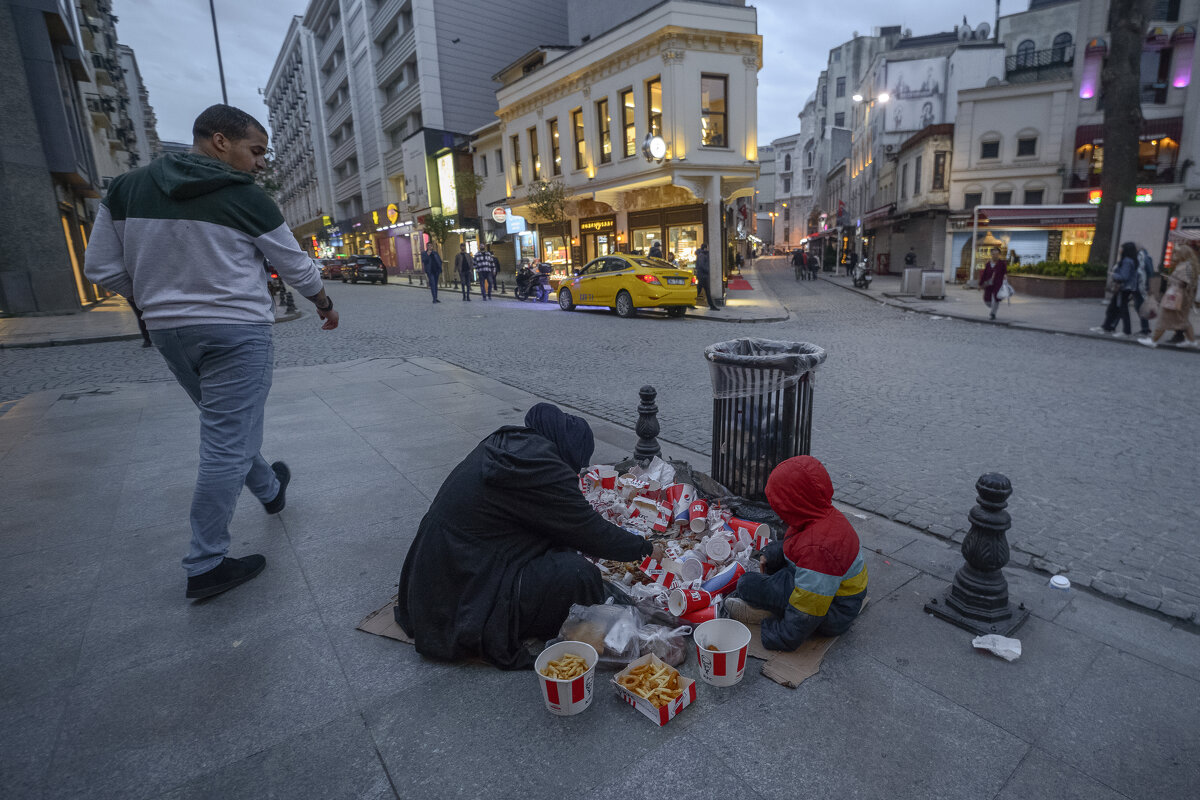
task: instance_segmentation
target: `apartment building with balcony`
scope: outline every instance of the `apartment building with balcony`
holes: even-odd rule
[[[302,246],[314,255],[319,254],[314,239],[326,225],[325,218],[331,216],[334,208],[327,138],[323,134],[323,104],[318,100],[319,82],[316,66],[317,53],[313,33],[302,26],[302,17],[294,16],[263,93],[272,134],[273,170],[278,186],[276,198],[285,219]]]
[[[328,161],[331,223],[317,237],[328,246],[336,240],[339,252],[376,253],[398,270],[410,266],[423,243],[411,235],[424,215],[437,211],[477,219],[471,200],[449,205],[455,172],[470,171],[470,133],[495,119],[496,99],[492,76],[516,55],[542,43],[566,43],[566,4],[552,0],[514,0],[501,5],[467,0],[311,0],[300,25],[312,34],[315,71],[315,94]]]
[[[533,253],[565,270],[616,251],[647,253],[656,241],[684,265],[693,265],[698,246],[708,242],[711,255],[712,296],[721,297],[722,268],[732,256],[744,220],[735,220],[735,208],[752,215],[754,185],[759,173],[757,134],[757,76],[763,54],[755,9],[742,3],[669,0],[658,3],[624,3],[601,20],[593,14],[571,24],[581,42],[570,48],[537,48],[497,74],[503,85],[496,93],[505,177],[505,195],[483,197],[485,210],[501,206],[529,220]],[[534,218],[528,200],[530,186],[540,180],[561,181],[569,196],[567,225]]]
[[[0,260],[0,313],[71,313],[108,296],[104,290],[87,281],[83,273],[83,256],[96,207],[108,181],[142,162],[141,147],[151,145],[146,126],[154,121],[139,104],[140,94],[131,97],[121,49],[115,34],[115,16],[106,0],[10,0],[0,8],[0,93],[8,145],[0,150],[0,210],[10,231],[19,232],[19,243],[6,247]]]

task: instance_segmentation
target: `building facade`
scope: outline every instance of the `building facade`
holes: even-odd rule
[[[770,252],[775,247],[774,219],[776,188],[776,172],[775,151],[773,145],[763,145],[758,148],[760,172],[755,188],[756,235],[761,241],[760,247]]]
[[[20,242],[4,248],[0,260],[0,313],[69,313],[108,296],[104,290],[87,281],[83,273],[83,256],[99,199],[111,179],[148,160],[145,154],[153,155],[153,112],[143,98],[132,52],[118,45],[111,6],[104,0],[82,0],[77,5],[68,1],[8,0],[0,8],[0,96],[6,127],[6,145],[0,152],[0,205],[9,229],[22,232]]]
[[[499,73],[503,86],[497,92],[500,148],[505,178],[504,196],[481,196],[484,214],[499,206],[527,221],[529,254],[554,263],[562,273],[611,252],[648,253],[656,241],[682,265],[693,265],[700,244],[710,245],[712,296],[721,298],[723,269],[754,221],[754,185],[759,173],[756,122],[757,73],[761,66],[762,43],[754,9],[738,3],[714,3],[667,0],[565,51],[560,48],[534,50]],[[529,189],[540,181],[561,181],[568,196],[566,224],[533,217]]]

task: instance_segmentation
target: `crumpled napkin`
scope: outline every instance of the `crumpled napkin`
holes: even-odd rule
[[[1020,640],[995,634],[989,634],[976,637],[972,642],[973,646],[978,649],[984,649],[1010,662],[1020,657],[1022,653],[1022,646]]]

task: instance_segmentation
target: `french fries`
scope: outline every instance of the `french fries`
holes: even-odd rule
[[[631,669],[626,675],[620,676],[617,680],[620,685],[638,696],[649,701],[657,708],[662,708],[682,695],[678,671],[664,664],[657,666],[652,662]]]
[[[584,675],[588,669],[586,661],[583,657],[571,653],[567,653],[559,658],[548,663],[542,673],[545,677],[558,680],[570,680]]]

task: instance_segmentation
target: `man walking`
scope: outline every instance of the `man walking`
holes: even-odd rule
[[[431,243],[428,249],[422,253],[422,265],[431,290],[433,303],[440,303],[438,296],[438,286],[443,270],[443,262],[435,246]]]
[[[461,243],[460,249],[455,258],[455,267],[462,289],[462,301],[471,301],[470,295],[474,268],[472,256],[466,251],[466,243]]]
[[[799,248],[792,252],[791,262],[794,268],[795,278],[802,280],[806,280],[808,276],[807,271],[806,253],[803,249]]]
[[[254,174],[264,169],[269,134],[251,115],[229,105],[213,105],[193,122],[193,147],[188,154],[169,154],[144,167],[115,178],[99,209],[84,263],[88,279],[134,301],[141,309],[153,343],[184,390],[200,410],[200,464],[190,513],[191,545],[182,563],[188,575],[186,597],[201,598],[219,594],[257,576],[266,565],[263,555],[229,558],[229,522],[244,484],[271,515],[284,509],[290,470],[281,460],[269,466],[261,454],[265,404],[272,380],[274,311],[261,261],[265,256],[284,280],[315,304],[324,331],[338,327],[339,317],[326,293],[317,266],[298,246],[276,205],[254,181]]]
[[[719,310],[717,306],[714,304],[709,285],[710,277],[710,257],[707,243],[703,243],[700,247],[696,255],[696,273],[698,284],[698,290],[697,299],[701,290],[704,292],[710,310]]]
[[[495,275],[499,265],[498,261],[492,253],[490,245],[483,245],[474,258],[474,264],[479,277],[480,294],[483,300],[490,300],[495,286]]]

